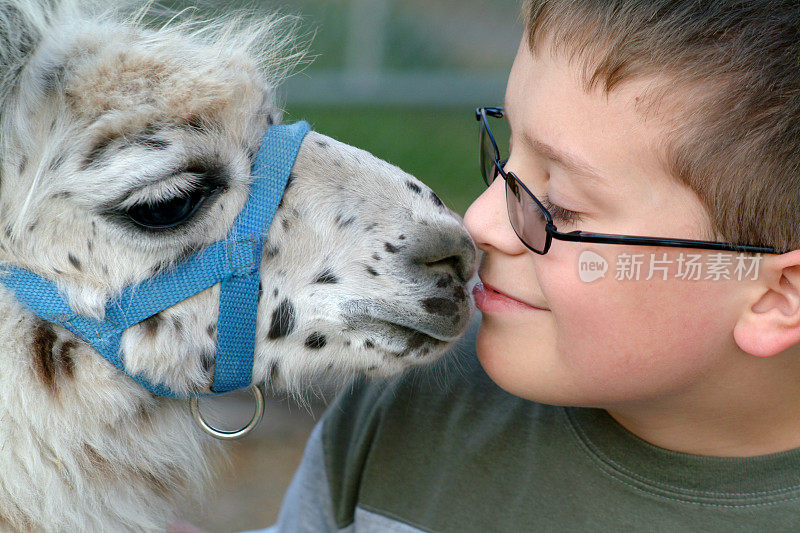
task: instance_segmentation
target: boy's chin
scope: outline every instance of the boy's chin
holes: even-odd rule
[[[526,349],[521,340],[515,340],[506,332],[496,330],[490,323],[482,322],[476,339],[476,351],[479,362],[490,379],[500,388],[513,395],[536,402],[563,405],[559,402],[565,400],[555,389],[561,388],[551,373],[544,371],[547,366],[548,354],[544,353],[549,347],[541,346]]]
[[[476,340],[476,351],[479,362],[488,376],[498,387],[515,396],[541,404],[578,407],[603,408],[618,401],[610,391],[600,383],[590,380],[583,386],[575,382],[565,369],[559,365],[556,347],[543,338],[540,343],[511,336],[507,332],[494,329],[492,324],[482,321]]]

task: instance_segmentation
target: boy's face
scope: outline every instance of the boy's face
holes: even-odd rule
[[[738,358],[751,357],[737,348],[731,333],[739,314],[758,292],[752,272],[737,281],[736,253],[726,253],[729,280],[712,273],[715,252],[697,249],[594,244],[554,240],[547,255],[535,255],[522,244],[508,222],[504,180],[500,177],[472,204],[465,217],[467,228],[485,253],[479,273],[484,283],[529,305],[511,305],[501,297],[475,298],[484,315],[478,338],[478,357],[487,372],[498,385],[518,396],[553,404],[610,407],[621,402],[637,402],[674,395],[702,394],[710,380],[723,380]],[[507,84],[506,113],[512,132],[512,150],[505,169],[513,172],[540,200],[546,193],[553,204],[580,213],[580,222],[553,220],[558,230],[697,239],[708,238],[703,230],[709,226],[705,211],[695,194],[672,178],[665,169],[658,146],[667,132],[660,117],[645,118],[635,105],[647,86],[647,81],[627,83],[607,95],[601,90],[585,93],[578,67],[551,53],[545,42],[535,57],[523,38]],[[541,148],[544,143],[594,168],[600,180],[572,172]],[[700,263],[699,280],[677,278],[680,258]],[[598,253],[609,265],[605,275],[591,282],[591,263],[603,263],[586,251]],[[625,279],[616,279],[628,261],[641,262],[640,273],[625,268]],[[696,269],[688,277],[698,277]]]

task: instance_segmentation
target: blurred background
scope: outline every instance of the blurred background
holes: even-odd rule
[[[470,203],[484,188],[478,169],[478,129],[473,110],[480,105],[502,105],[507,76],[523,31],[519,15],[520,0],[228,0],[191,2],[161,1],[168,7],[196,6],[209,17],[240,7],[257,13],[276,12],[301,16],[303,32],[313,39],[310,46],[313,62],[287,80],[280,90],[286,123],[305,118],[314,130],[367,150],[413,174],[431,187],[451,209],[463,215]],[[305,440],[334,392],[324,387],[308,392],[303,406],[291,399],[270,396],[263,422],[251,436],[225,445],[231,455],[228,462],[217,465],[223,474],[216,485],[216,495],[199,507],[186,508],[183,518],[213,533],[262,528],[274,523],[284,493],[301,458]],[[231,429],[238,423],[245,424],[252,410],[249,394],[236,394],[204,402],[203,411],[213,420],[225,422]]]

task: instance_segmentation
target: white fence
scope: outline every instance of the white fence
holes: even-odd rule
[[[289,101],[295,104],[374,104],[407,105],[493,105],[501,103],[505,90],[508,59],[513,56],[517,36],[513,36],[514,27],[503,27],[513,24],[512,16],[498,17],[485,21],[481,11],[445,10],[434,11],[432,4],[424,11],[427,25],[450,35],[450,42],[457,37],[463,43],[476,42],[478,48],[499,48],[497,69],[493,71],[472,70],[467,67],[443,70],[388,70],[384,64],[387,47],[387,29],[392,22],[393,3],[399,0],[348,0],[345,20],[337,21],[347,27],[344,49],[344,63],[341,68],[326,70],[311,68],[287,80],[284,86],[284,93]],[[447,46],[447,39],[443,39],[443,46]]]
[[[296,75],[285,82],[282,92],[292,104],[366,104],[455,106],[462,105],[502,105],[506,81],[504,73],[497,73],[492,76],[471,71],[459,72],[427,71],[423,72],[399,72],[357,73],[337,70],[332,72],[313,71]]]

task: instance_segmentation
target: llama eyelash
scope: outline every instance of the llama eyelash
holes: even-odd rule
[[[154,183],[132,192],[121,200],[112,202],[101,210],[101,215],[115,223],[135,231],[161,237],[168,236],[177,231],[184,233],[191,230],[195,222],[216,203],[216,199],[228,189],[227,181],[224,177],[227,171],[221,166],[209,166],[191,165],[185,170],[172,175],[161,182]],[[189,180],[184,174],[190,174]]]
[[[186,166],[181,170],[123,195],[122,199],[115,203],[119,209],[126,210],[136,205],[149,204],[166,201],[172,198],[191,195],[202,191],[208,196],[216,192],[224,192],[229,181],[227,169],[222,165],[206,165],[197,163]]]

